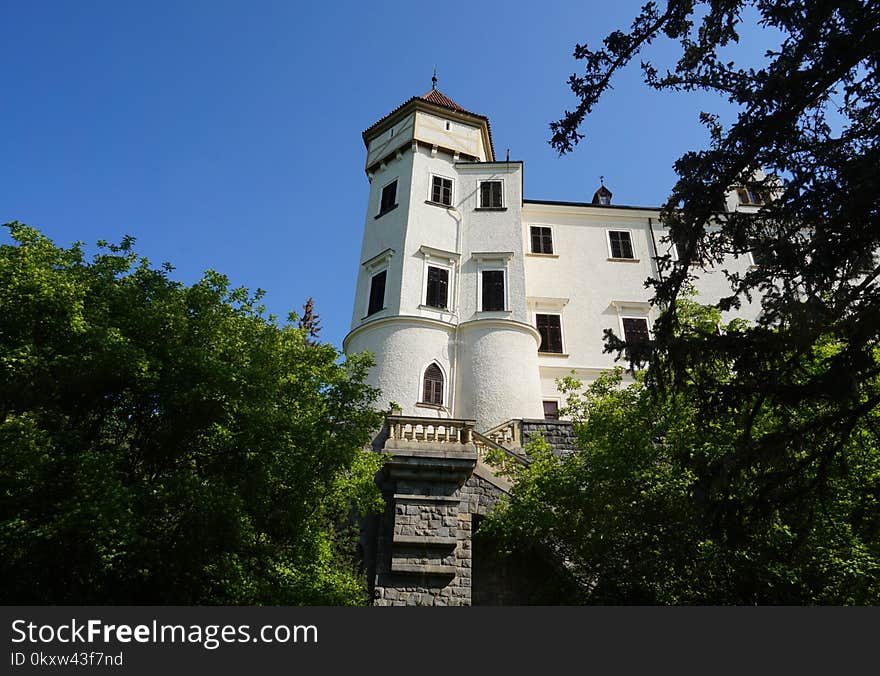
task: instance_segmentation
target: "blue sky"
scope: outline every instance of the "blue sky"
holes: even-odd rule
[[[643,86],[636,68],[623,75],[589,121],[588,137],[572,155],[560,158],[548,145],[548,124],[576,103],[565,82],[581,66],[571,57],[575,42],[596,42],[611,30],[628,27],[641,2],[577,2],[313,3],[253,1],[94,2],[0,0],[2,106],[0,110],[0,222],[19,220],[42,230],[59,245],[136,236],[138,251],[156,264],[172,262],[175,278],[191,284],[209,267],[228,275],[233,285],[265,289],[268,310],[282,317],[313,295],[327,340],[339,346],[349,326],[369,185],[365,176],[362,131],[405,100],[428,91],[433,67],[438,69],[439,89],[465,108],[490,117],[497,154],[524,161],[526,198],[589,201],[603,174],[618,204],[659,205],[674,182],[673,161],[687,150],[704,146],[708,137],[697,121],[700,110],[731,114],[724,100],[705,94],[658,94]],[[744,34],[743,47],[756,63],[767,42],[750,28]],[[658,43],[659,64],[672,52]]]

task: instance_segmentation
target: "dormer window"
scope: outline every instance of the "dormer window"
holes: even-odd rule
[[[603,183],[595,193],[592,200],[592,204],[597,205],[610,205],[613,194]]]

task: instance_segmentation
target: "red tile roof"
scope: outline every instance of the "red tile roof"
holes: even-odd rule
[[[431,103],[462,112],[468,112],[437,89],[433,88],[418,98],[420,98]]]
[[[404,102],[396,108],[369,127],[363,133],[365,143],[367,134],[379,126],[413,101],[420,100],[470,116],[486,122],[489,135],[489,139],[490,145],[493,145],[491,130],[488,117],[468,111],[456,103],[437,89],[433,88],[421,96],[414,96]],[[494,156],[494,147],[492,151]]]

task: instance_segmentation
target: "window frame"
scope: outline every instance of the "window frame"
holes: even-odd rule
[[[479,281],[478,284],[478,296],[477,303],[478,312],[509,312],[508,285],[508,281],[507,266],[489,265],[481,265],[478,270]],[[502,303],[503,307],[499,309],[485,309],[484,284],[484,272],[500,272],[502,275]]]
[[[543,224],[529,224],[529,251],[530,255],[541,256],[550,256],[559,257],[555,247],[556,239],[554,229],[551,225]],[[534,234],[532,231],[536,228],[549,230],[551,252],[537,251],[534,250]]]
[[[510,313],[509,278],[508,269],[510,260],[514,257],[513,252],[473,252],[472,257],[476,264],[477,277],[476,292],[476,312],[490,314]],[[482,275],[483,271],[500,271],[504,273],[503,279],[504,289],[504,310],[482,310],[483,304],[483,280]]]
[[[619,314],[619,324],[621,335],[624,341],[628,341],[625,327],[624,320],[637,320],[644,321],[648,337],[644,344],[651,345],[653,338],[652,325],[650,319],[647,315],[635,314]],[[630,357],[629,352],[625,351],[624,353],[628,360]]]
[[[560,414],[560,399],[556,398],[542,398],[542,407],[544,415],[544,420],[555,420],[557,421],[561,419]],[[545,406],[548,404],[554,404],[556,407],[556,418],[548,418]]]
[[[449,266],[442,265],[431,262],[426,265],[424,284],[424,291],[422,299],[424,307],[434,310],[441,311],[449,311],[451,303],[451,284],[452,272]],[[431,305],[428,301],[428,292],[431,281],[431,268],[446,273],[446,296],[444,305]]]
[[[637,255],[632,229],[626,228],[606,228],[606,239],[608,254],[608,259],[612,261],[638,261],[639,259]],[[620,233],[624,233],[628,235],[632,257],[615,256],[614,253],[611,237],[611,232]]]
[[[425,365],[420,372],[421,376],[419,380],[419,390],[416,405],[434,408],[446,408],[446,403],[448,395],[448,376],[442,364],[434,360]],[[441,380],[441,392],[440,403],[425,400],[424,396],[427,372],[432,366],[436,366],[440,372]]]
[[[537,350],[539,355],[565,355],[565,339],[561,311],[556,312],[552,311],[543,310],[534,312],[535,329],[540,333],[540,328],[538,325],[538,316],[555,316],[559,318],[559,337],[560,347],[559,351],[543,350],[541,348],[544,342],[542,334]]]
[[[493,179],[482,179],[477,181],[477,209],[489,211],[494,210],[503,210],[506,208],[505,191],[504,179],[491,178]],[[482,202],[483,193],[482,192],[482,186],[485,184],[500,184],[500,204],[496,205],[484,205]]]
[[[398,200],[397,202],[399,185],[399,177],[396,177],[384,184],[379,192],[379,207],[375,217],[378,218],[393,210],[399,206]],[[395,184],[394,197],[394,203],[387,208],[383,208],[383,200],[386,189],[393,184]]]
[[[361,320],[365,320],[387,309],[389,275],[387,274],[390,270],[391,262],[395,252],[392,248],[387,248],[378,254],[366,260],[361,263],[366,273],[365,277],[366,281],[366,289],[364,295],[364,314]],[[383,299],[383,309],[368,315],[373,276],[374,277],[384,271],[386,272],[385,291]],[[359,281],[359,285],[363,282]]]
[[[449,208],[453,207],[455,199],[455,179],[451,177],[431,172],[428,186],[428,197],[426,201],[430,204],[441,206]],[[450,182],[449,194],[450,196],[448,204],[441,201],[436,201],[433,199],[434,191],[434,185],[435,179],[437,179]],[[442,196],[442,187],[441,189],[441,198]]]
[[[649,319],[646,315],[632,314],[620,314],[619,319],[619,325],[622,337],[626,340],[626,334],[624,320],[639,320],[644,321],[648,336],[648,341],[652,340],[652,327]]]
[[[456,269],[458,264],[459,254],[449,252],[422,245],[419,250],[423,257],[423,275],[419,309],[437,313],[455,313],[455,299]],[[447,280],[447,301],[446,309],[427,305],[428,279],[430,267],[445,269],[448,273]]]
[[[386,304],[388,273],[387,266],[371,273],[367,297],[367,309],[365,317],[369,317],[386,309]],[[374,282],[379,275],[384,275],[384,279],[382,285],[381,307],[371,311],[373,296],[373,286]]]

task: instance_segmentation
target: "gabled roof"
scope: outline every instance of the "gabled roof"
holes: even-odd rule
[[[491,152],[494,158],[494,146],[489,121],[486,116],[471,112],[462,107],[437,89],[433,87],[423,95],[411,97],[396,108],[366,129],[362,134],[365,144],[369,134],[384,124],[402,110],[414,102],[423,102],[453,111],[461,115],[474,118],[485,123],[487,128]]]

